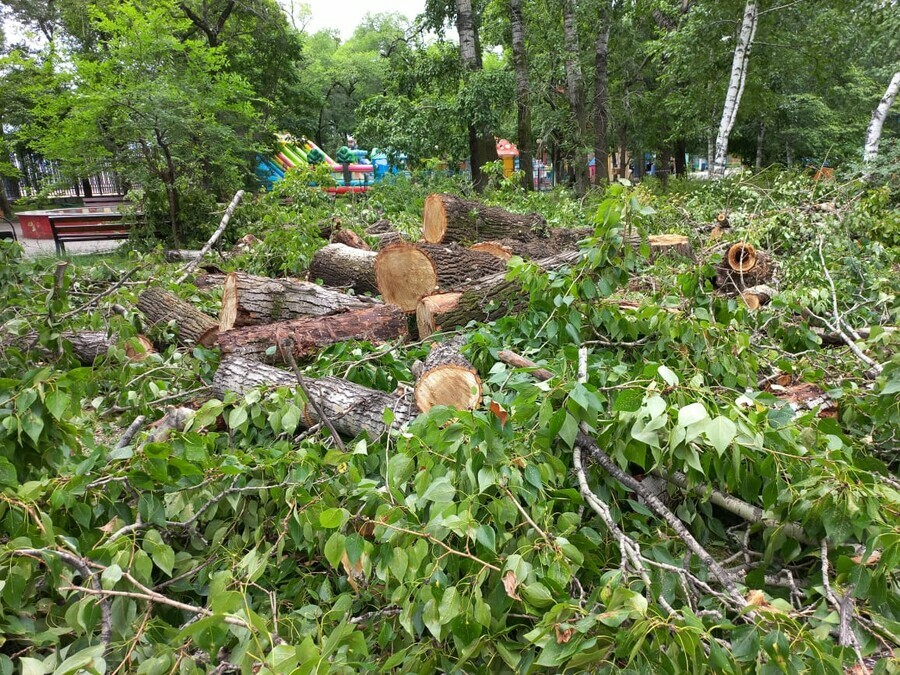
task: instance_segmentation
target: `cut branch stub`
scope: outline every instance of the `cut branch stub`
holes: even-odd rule
[[[465,339],[458,337],[442,343],[435,343],[425,360],[418,377],[414,393],[416,405],[420,411],[426,412],[436,405],[443,405],[463,410],[474,410],[480,402],[482,390],[480,378],[472,365],[459,351]]]
[[[547,221],[537,213],[517,214],[498,207],[488,206],[480,202],[465,200],[450,194],[431,194],[426,198],[423,211],[423,239],[428,243],[473,242],[507,238],[529,240],[546,236]]]
[[[756,266],[758,257],[756,250],[751,244],[743,242],[739,242],[730,247],[727,254],[727,261],[730,268],[736,272],[741,273],[746,273],[750,271]]]
[[[416,319],[419,336],[423,339],[442,329],[442,325],[438,323],[442,314],[457,307],[461,293],[456,292],[427,296],[418,303],[416,310]]]

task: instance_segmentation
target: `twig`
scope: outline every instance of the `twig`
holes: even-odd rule
[[[91,583],[92,589],[84,589],[84,592],[93,593],[102,592],[102,587],[96,574],[91,572],[85,560],[67,552],[56,549],[21,549],[10,551],[10,555],[41,559],[44,554],[54,554],[63,562],[78,571],[82,578]],[[104,647],[104,653],[108,652],[112,637],[112,615],[108,600],[102,597],[98,602],[101,613],[101,630],[100,639]],[[64,587],[59,590],[66,590]]]
[[[138,415],[133,421],[126,430],[113,448],[117,450],[126,447],[131,441],[139,430],[143,425],[146,418],[142,415]]]
[[[144,267],[144,265],[138,265],[130,270],[118,281],[99,294],[83,304],[58,318],[58,321],[62,321],[72,317],[89,308],[124,285],[126,282],[135,272]]]
[[[588,350],[586,346],[580,346],[578,352],[578,363],[577,380],[579,384],[587,383],[588,377]]]
[[[244,194],[244,190],[238,190],[225,212],[217,229],[202,248],[197,257],[186,264],[182,271],[182,275],[176,280],[176,284],[181,284],[187,279],[202,259],[219,239],[226,228],[234,211]]]
[[[319,420],[327,426],[337,446],[342,452],[346,452],[346,448],[338,433],[330,420],[324,413],[317,399],[311,396],[305,385],[302,374],[293,355],[294,342],[289,338],[286,338],[279,343],[278,347],[282,354],[293,370],[299,386],[309,403],[313,408],[318,416]]]
[[[863,659],[859,642],[850,624],[850,619],[854,611],[853,601],[849,593],[845,593],[843,597],[839,598],[831,586],[829,578],[828,549],[828,543],[824,538],[821,542],[821,563],[822,581],[826,594],[826,598],[838,612],[840,617],[839,638],[839,644],[843,647],[850,646],[854,651],[858,662],[862,667],[864,672],[869,672]]]
[[[375,526],[382,526],[400,532],[424,538],[429,541],[445,549],[448,553],[469,559],[487,568],[497,572],[502,572],[500,568],[473,555],[453,548],[439,540],[429,533],[416,531],[376,520],[366,519],[366,522],[372,523]]]
[[[599,339],[595,340],[585,341],[581,344],[588,346],[599,346],[611,348],[621,347],[630,348],[641,346],[645,344],[649,341],[650,337],[649,335],[635,341],[610,341]]]
[[[559,550],[559,546],[554,537],[552,537],[542,530],[521,505],[518,500],[508,488],[507,486],[501,485],[501,489],[505,492],[523,517],[542,537],[554,550]]]
[[[368,612],[358,616],[350,618],[349,623],[352,624],[359,624],[364,623],[376,617],[390,617],[399,615],[403,610],[399,607],[387,607],[382,609]]]
[[[69,263],[65,261],[57,261],[54,277],[54,283],[51,292],[51,301],[48,312],[48,323],[53,324],[54,322],[54,302],[59,299],[64,281],[65,273]]]

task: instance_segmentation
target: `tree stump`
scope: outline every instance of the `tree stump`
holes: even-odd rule
[[[434,343],[424,362],[421,372],[417,378],[414,394],[416,405],[420,411],[426,412],[436,405],[443,405],[463,410],[474,410],[481,402],[482,388],[480,378],[471,363],[459,352],[465,341],[464,337],[458,336],[441,343]]]
[[[688,237],[684,235],[670,234],[662,234],[660,235],[650,235],[648,239],[651,253],[651,259],[655,259],[662,255],[677,254],[694,260],[694,253]]]
[[[375,272],[378,287],[385,302],[398,305],[408,313],[414,312],[420,299],[439,290],[446,290],[463,285],[473,280],[505,269],[505,261],[487,253],[466,249],[455,244],[443,245],[397,243],[387,247],[378,253],[375,264]]]
[[[529,240],[543,237],[546,233],[547,223],[543,216],[535,213],[517,214],[498,207],[488,206],[480,202],[465,200],[450,194],[431,194],[426,198],[423,213],[423,238],[427,243],[475,242],[507,238],[522,240]]]
[[[724,258],[716,267],[715,287],[726,293],[736,294],[753,287],[765,285],[773,279],[774,265],[767,253],[756,249],[750,243],[740,242],[730,246]]]
[[[759,285],[747,289],[741,292],[741,296],[747,306],[751,310],[756,310],[761,306],[767,305],[775,295],[775,290],[769,286],[763,285]]]
[[[293,343],[293,356],[297,359],[307,358],[329,345],[348,340],[365,340],[375,342],[383,342],[408,336],[408,326],[405,314],[397,306],[379,304],[368,308],[354,310],[346,313],[304,318],[236,329],[219,333],[218,340],[223,355],[234,355],[276,363],[285,361],[282,345],[287,339]],[[273,355],[266,354],[270,347],[275,347]]]
[[[275,279],[232,272],[224,278],[219,326],[220,331],[227,331],[233,328],[262,324],[308,316],[323,316],[349,310],[371,307],[377,301],[371,298],[349,295],[308,282],[292,279]]]
[[[412,419],[416,414],[412,396],[408,394],[401,396],[367,388],[340,378],[332,377],[305,378],[304,383],[309,393],[341,436],[352,438],[364,433],[370,438],[377,439],[390,429],[383,422],[384,410],[391,410],[394,418],[392,427],[397,428]],[[243,394],[257,387],[297,387],[297,381],[294,375],[283,370],[256,361],[235,356],[229,356],[222,359],[213,380],[213,389],[216,396],[223,397],[227,391]],[[321,422],[314,405],[303,405],[300,423],[307,428]]]
[[[180,299],[172,293],[162,289],[151,287],[142,292],[138,299],[137,305],[147,318],[151,325],[164,324],[174,322],[178,330],[178,343],[188,346],[199,344],[208,348],[215,344],[218,331],[218,323],[211,317],[198,310],[192,305]]]
[[[377,293],[378,289],[375,279],[374,266],[376,253],[372,251],[365,251],[338,243],[328,245],[319,250],[314,254],[309,266],[309,277],[311,281],[321,279],[324,285],[336,288],[351,288],[359,292],[366,292]]]

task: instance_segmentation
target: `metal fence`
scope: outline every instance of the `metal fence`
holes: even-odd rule
[[[43,194],[49,197],[72,197],[77,198],[124,194],[126,187],[121,177],[110,169],[102,169],[94,175],[74,180],[63,173],[58,162],[42,158],[32,153],[17,153],[10,155],[10,161],[19,171],[18,178],[3,178],[0,182],[7,199],[11,201]]]

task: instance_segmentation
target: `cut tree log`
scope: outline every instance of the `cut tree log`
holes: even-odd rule
[[[674,254],[694,259],[694,253],[688,237],[684,235],[670,234],[662,234],[660,235],[650,235],[648,238],[651,254],[651,259],[655,259],[661,255]]]
[[[769,303],[776,293],[774,289],[765,285],[759,285],[747,289],[741,292],[741,296],[749,309],[754,310]]]
[[[390,220],[383,218],[377,221],[366,229],[366,235],[374,235],[386,233],[394,231],[394,228]]]
[[[750,244],[745,242],[738,242],[729,247],[723,259],[716,267],[715,287],[727,293],[736,294],[753,287],[765,285],[772,281],[774,270],[774,265],[768,254],[764,251],[758,250]]]
[[[576,250],[578,246],[578,242],[592,236],[594,232],[593,228],[554,228],[548,231],[545,238],[526,241],[508,238],[483,242],[472,245],[470,249],[489,253],[505,260],[513,256],[519,256],[525,259],[541,259],[560,252]]]
[[[473,410],[480,404],[482,392],[481,382],[477,372],[470,362],[459,352],[466,339],[460,335],[440,343],[433,344],[418,376],[414,392],[415,401],[419,411],[426,412],[436,405],[443,405],[463,410]]]
[[[91,366],[99,358],[106,355],[110,349],[118,342],[118,337],[108,335],[106,331],[67,331],[60,334],[60,340],[70,345],[73,354],[83,366]],[[35,350],[43,358],[53,358],[53,352],[38,345],[39,337],[35,332],[9,339],[0,344],[0,353],[8,348],[13,347],[23,351]],[[132,361],[140,361],[155,351],[149,339],[142,335],[138,335],[126,341],[124,347],[128,359]]]
[[[506,273],[502,272],[479,279],[459,292],[438,294],[423,298],[416,307],[417,326],[421,340],[440,330],[447,330],[464,326],[471,321],[491,321],[526,307],[529,299],[522,291],[520,282],[506,280]],[[578,251],[568,251],[533,262],[546,271],[554,270],[577,261],[580,255]]]
[[[196,277],[192,284],[199,289],[210,289],[223,285],[227,275],[216,273],[208,273]]]
[[[408,326],[405,314],[397,306],[379,304],[374,306],[343,313],[324,316],[311,317],[256,326],[249,326],[219,333],[218,341],[223,355],[234,355],[272,362],[286,362],[282,349],[282,344],[286,339],[293,342],[293,356],[297,359],[307,358],[328,345],[349,340],[365,340],[373,342],[384,342],[408,336]],[[275,347],[274,355],[265,354],[270,347]]]
[[[392,231],[371,236],[378,238],[377,247],[380,250],[394,243],[399,243],[407,241],[400,232]]]
[[[406,394],[401,396],[367,388],[349,381],[334,377],[304,378],[306,388],[335,428],[342,436],[353,438],[364,432],[371,438],[378,438],[390,429],[384,422],[384,412],[387,408],[393,412],[393,428],[399,427],[416,416],[412,395]],[[243,394],[259,386],[296,388],[297,384],[294,374],[256,361],[235,356],[229,356],[222,359],[213,380],[213,390],[220,398],[227,392]],[[306,405],[302,409],[301,424],[307,428],[323,421],[319,419],[314,406]]]
[[[222,332],[236,328],[310,316],[323,316],[344,311],[370,307],[379,301],[365,296],[353,296],[320,286],[311,282],[285,278],[277,279],[255,276],[232,272],[225,276],[222,294],[222,302],[218,328]]]
[[[309,266],[309,280],[321,279],[326,286],[337,288],[351,288],[359,292],[378,293],[374,269],[376,253],[372,251],[365,251],[338,243],[325,246],[314,254]]]
[[[488,206],[480,202],[466,200],[450,194],[431,194],[426,198],[423,213],[423,238],[427,243],[475,242],[508,238],[526,241],[545,237],[547,230],[547,224],[545,218],[537,213],[521,214],[513,213],[498,207]]]
[[[442,245],[397,243],[378,252],[375,263],[375,274],[378,287],[385,302],[398,305],[408,313],[414,312],[420,299],[437,291],[461,286],[471,281],[506,269],[505,261],[487,253],[467,249],[455,244]]]
[[[187,262],[200,258],[200,250],[165,250],[164,255],[167,262]]]
[[[139,297],[137,305],[147,318],[151,325],[164,324],[174,322],[178,330],[178,343],[188,346],[198,344],[209,347],[215,344],[218,331],[218,324],[216,320],[200,311],[190,304],[180,299],[172,293],[159,288],[151,287],[142,292]]]
[[[354,231],[347,229],[342,229],[333,233],[331,239],[332,243],[339,243],[358,249],[366,251],[372,250],[370,246]]]

